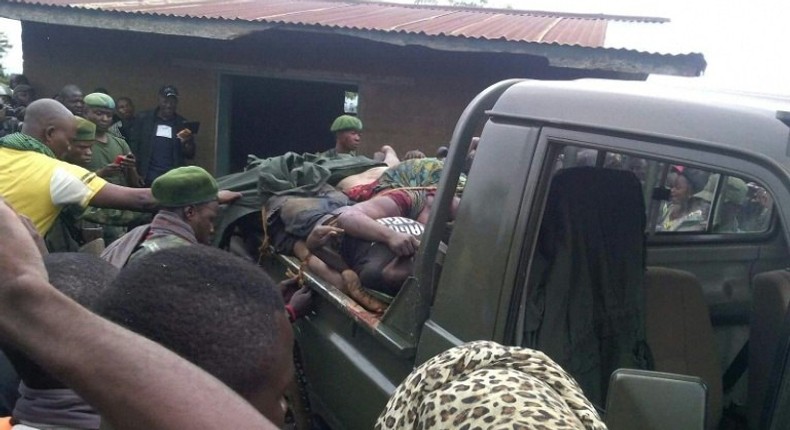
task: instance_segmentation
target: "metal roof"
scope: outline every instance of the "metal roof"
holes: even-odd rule
[[[605,62],[620,63],[611,70],[633,73],[662,73],[698,76],[705,68],[706,62],[700,53],[677,52],[677,44],[656,45],[655,40],[671,40],[672,32],[669,20],[661,18],[493,9],[448,7],[366,2],[347,2],[324,0],[17,0],[0,0],[0,16],[46,23],[90,27],[92,19],[117,20],[108,28],[223,39],[232,39],[254,32],[274,28],[342,34],[388,43],[424,45],[438,50],[504,52],[545,56],[554,65],[561,67],[600,68],[607,69]],[[594,49],[597,53],[567,51],[568,47],[585,50]],[[611,57],[603,61],[588,60],[595,55]],[[648,39],[638,36],[642,30],[651,35]],[[177,26],[163,25],[168,19]],[[558,55],[556,48],[567,49]],[[633,67],[638,62],[646,65]]]
[[[654,24],[668,21],[660,18],[551,13],[553,12],[468,8],[457,8],[380,3],[343,2],[308,0],[131,0],[124,1],[66,0],[46,0],[38,1],[18,0],[23,3],[95,9],[100,10],[195,18],[252,21],[271,23],[304,25],[363,30],[408,33],[518,42],[551,43],[596,48],[603,48],[609,21],[626,21]]]

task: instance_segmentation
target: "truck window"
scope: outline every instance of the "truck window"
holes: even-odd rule
[[[773,198],[761,184],[748,178],[737,177],[694,167],[631,155],[575,146],[565,146],[554,161],[554,172],[571,167],[594,166],[610,169],[628,170],[634,173],[642,184],[645,201],[648,233],[664,236],[677,235],[715,235],[728,234],[747,235],[767,232],[770,228],[773,211]]]

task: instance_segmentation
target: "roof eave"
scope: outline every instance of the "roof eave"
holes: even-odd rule
[[[0,16],[18,20],[42,23],[53,23],[53,12],[57,12],[57,25],[108,29],[220,40],[232,40],[257,32],[265,31],[275,28],[283,30],[345,35],[400,46],[415,45],[443,51],[468,52],[490,52],[528,55],[546,57],[550,66],[590,70],[604,70],[632,74],[660,74],[684,76],[698,76],[705,70],[706,62],[701,54],[666,55],[640,52],[626,49],[594,48],[580,46],[485,39],[386,31],[379,31],[315,25],[269,23],[253,21],[186,17],[114,11],[106,11],[72,7],[55,6],[10,2],[0,2]]]
[[[503,53],[539,56],[548,59],[549,66],[590,70],[604,70],[632,74],[658,74],[682,76],[700,76],[707,66],[703,55],[695,53],[674,55],[642,52],[625,49],[603,48],[593,48],[584,46],[469,38],[407,33],[400,33],[325,27],[308,29],[303,26],[299,31],[315,31],[325,33],[341,34],[379,42],[400,45],[417,45],[443,51]],[[284,26],[280,29],[293,29],[292,26]]]

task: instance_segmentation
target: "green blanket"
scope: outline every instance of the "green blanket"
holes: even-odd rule
[[[219,188],[241,192],[243,197],[222,210],[217,221],[217,233],[214,238],[214,245],[219,246],[227,236],[226,229],[241,218],[254,212],[259,212],[268,199],[274,196],[294,195],[299,196],[313,196],[327,184],[334,186],[344,178],[384,164],[363,156],[342,155],[332,158],[323,157],[318,154],[300,154],[289,152],[283,155],[263,159],[250,155],[244,171],[217,178]]]

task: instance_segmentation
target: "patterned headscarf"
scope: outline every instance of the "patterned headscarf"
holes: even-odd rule
[[[396,390],[377,421],[375,429],[420,429],[424,430],[444,428],[515,429],[568,429],[605,430],[606,426],[601,420],[591,402],[585,398],[580,387],[563,369],[542,352],[524,348],[503,346],[493,342],[477,341],[458,346],[436,356],[414,370]]]

